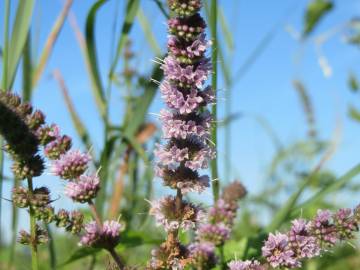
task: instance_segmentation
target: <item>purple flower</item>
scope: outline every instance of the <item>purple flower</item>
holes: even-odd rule
[[[186,167],[193,170],[204,169],[208,168],[208,163],[210,159],[214,159],[216,155],[216,154],[213,148],[208,146],[203,146],[205,147],[195,153],[192,157],[191,160],[186,161],[185,164]]]
[[[268,238],[265,242],[264,246],[262,248],[262,254],[267,260],[271,266],[275,268],[278,267],[285,267],[292,268],[300,266],[300,264],[294,257],[294,252],[290,249],[289,244],[289,239],[287,235],[279,233],[274,234],[270,233]]]
[[[255,260],[253,261],[247,260],[245,261],[235,260],[228,263],[229,270],[265,270],[265,267],[260,264],[261,263]]]
[[[170,36],[168,40],[168,47],[173,56],[175,56],[177,60],[183,63],[187,63],[192,64],[192,61],[203,56],[209,46],[211,46],[211,42],[207,40],[206,41],[206,36],[207,35],[203,34],[199,36],[199,38],[194,41],[189,45],[185,44],[185,47],[181,40],[175,36]]]
[[[208,242],[212,243],[217,246],[218,246],[222,245],[225,241],[229,239],[231,231],[229,227],[221,223],[217,223],[219,224],[201,224],[198,229],[197,232],[197,236],[199,241],[204,242]]]
[[[124,226],[118,222],[112,220],[110,221],[105,221],[100,228],[97,223],[93,221],[85,225],[85,233],[82,237],[80,241],[80,245],[98,248],[103,248],[108,249],[112,248],[118,244],[119,240],[120,233],[124,228]]]
[[[192,260],[192,265],[197,269],[212,269],[210,268],[216,267],[215,266],[217,262],[217,258],[215,254],[215,247],[213,244],[209,243],[193,243],[195,244],[191,244],[188,248],[190,253],[190,257]]]
[[[98,190],[99,192],[100,186],[100,181],[98,176],[96,175],[86,176],[88,175],[81,175],[77,181],[71,182],[68,183],[65,188],[65,194],[73,200],[82,203],[88,202],[96,197]]]
[[[318,210],[318,212],[314,220],[312,220],[309,224],[309,229],[312,235],[316,237],[318,242],[321,247],[325,246],[326,247],[330,247],[336,244],[338,237],[337,231],[335,226],[332,222],[332,215],[330,211],[328,210]]]
[[[206,140],[210,135],[210,130],[212,118],[208,111],[205,112],[198,116],[192,117],[196,119],[194,120],[181,119],[181,115],[177,115],[167,110],[161,110],[160,114],[160,118],[163,124],[162,128],[164,136],[164,138],[168,139],[170,138],[185,139],[191,136],[197,136],[202,140]]]
[[[297,219],[292,222],[292,226],[289,233],[289,241],[290,245],[295,257],[300,259],[303,258],[312,258],[320,255],[320,248],[315,237],[311,235],[308,229],[309,225],[305,220],[301,219]]]
[[[358,224],[355,218],[352,214],[352,210],[348,208],[344,208],[346,209],[340,209],[335,213],[333,217],[336,228],[337,228],[338,236],[340,240],[344,240],[353,239],[354,237],[354,232],[358,231]]]
[[[195,112],[202,104],[206,104],[206,100],[202,96],[202,92],[197,89],[193,88],[183,93],[173,85],[166,81],[165,81],[160,85],[160,89],[162,97],[169,108],[176,110],[181,114],[189,114]]]
[[[211,72],[212,68],[210,59],[205,58],[198,62],[196,66],[190,65],[185,66],[187,67],[182,67],[178,61],[172,56],[167,56],[164,60],[164,64],[160,67],[164,70],[164,74],[169,81],[175,82],[182,87],[189,87],[196,86],[197,88],[201,88],[203,84],[208,78]]]
[[[54,140],[45,145],[44,152],[45,156],[49,158],[50,159],[59,159],[61,155],[65,154],[70,148],[72,143],[71,138],[65,135],[63,136],[59,136]]]
[[[188,148],[179,149],[178,147],[174,145],[169,149],[162,148],[162,146],[161,145],[157,145],[157,149],[153,152],[157,157],[159,160],[159,164],[160,162],[163,166],[167,166],[170,169],[174,170],[178,167],[180,163],[189,158],[189,155]]]
[[[199,176],[198,173],[191,170],[185,167],[184,170],[181,166],[175,170],[170,170],[162,167],[158,165],[155,168],[155,175],[163,179],[163,183],[165,186],[169,186],[176,189],[180,189],[182,194],[186,194],[192,192],[202,193],[206,188],[210,187],[210,181],[208,176],[206,175]]]
[[[52,166],[52,172],[56,175],[64,179],[68,180],[77,178],[84,173],[88,166],[88,162],[91,160],[91,156],[86,153],[82,153],[78,150],[72,150],[60,156],[61,159],[53,161]]]
[[[219,223],[223,223],[229,226],[233,224],[234,219],[236,215],[231,206],[222,199],[219,199],[215,204],[214,206],[209,209],[208,214],[208,218],[211,224]]]
[[[180,228],[186,231],[193,228],[200,222],[204,219],[204,214],[203,209],[183,200],[180,206],[181,209],[177,209],[176,201],[175,197],[171,196],[167,196],[157,201],[151,202],[150,216],[152,214],[155,218],[157,226],[163,226],[166,231],[172,231],[176,230]]]

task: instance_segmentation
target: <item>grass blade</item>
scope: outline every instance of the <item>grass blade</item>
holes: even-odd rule
[[[224,16],[224,11],[222,7],[220,7],[219,10],[219,21],[223,35],[224,35],[224,40],[226,44],[228,49],[232,51],[234,48],[234,42],[232,33],[229,28],[229,24],[228,23],[225,14]]]
[[[144,34],[151,48],[156,56],[160,56],[161,54],[161,50],[159,45],[155,37],[151,28],[151,25],[146,15],[142,9],[141,6],[138,10],[138,12],[137,17]]]
[[[76,111],[73,103],[69,95],[68,89],[66,85],[60,70],[53,70],[53,75],[55,79],[58,83],[61,91],[64,98],[65,103],[69,112],[76,131],[84,144],[86,147],[86,149],[91,149],[92,145],[93,145],[91,141],[90,137],[85,126],[82,122],[79,116]]]
[[[6,83],[8,64],[7,55],[8,47],[8,39],[10,10],[10,0],[6,0],[5,3],[4,25],[4,45],[2,53],[3,61],[2,66],[3,64],[3,75],[2,86],[0,89],[0,91],[5,91],[6,87]],[[2,198],[3,183],[4,177],[3,173],[4,161],[3,142],[2,136],[1,138],[0,136],[0,198]],[[2,214],[2,200],[0,200],[0,232],[2,231],[2,224],[1,220]],[[0,233],[0,246],[2,242],[2,234]]]
[[[30,26],[35,0],[28,0],[19,2],[17,10],[14,24],[10,42],[8,48],[8,50],[3,53],[7,55],[8,64],[6,73],[3,76],[3,85],[5,89],[10,89],[14,81],[16,72],[21,56],[27,37]]]
[[[100,7],[108,1],[106,0],[99,0],[93,5],[88,14],[86,21],[86,31],[85,35],[86,39],[86,44],[85,48],[87,60],[91,79],[95,98],[97,104],[101,115],[103,119],[106,119],[106,102],[103,87],[99,70],[98,65],[96,49],[95,32],[95,27],[96,15]]]
[[[217,8],[218,5],[217,0],[212,0],[210,10],[210,26],[211,36],[213,43],[211,55],[211,59],[213,68],[212,83],[212,88],[214,92],[215,98],[216,100],[217,92],[217,76],[218,71],[217,67],[218,61],[218,51],[217,28],[217,19],[218,15]],[[211,174],[213,182],[212,183],[213,192],[214,200],[218,200],[219,196],[220,186],[218,171],[217,157],[211,161]],[[212,108],[212,116],[214,120],[212,130],[211,137],[212,141],[217,148],[217,104],[214,104]]]
[[[292,212],[292,216],[296,216],[300,214],[301,210],[302,209],[308,207],[312,204],[322,200],[323,199],[328,195],[337,191],[338,191],[344,187],[356,176],[360,174],[360,164],[357,165],[351,169],[336,181],[332,184],[324,188],[303,203],[297,206]]]
[[[111,79],[113,76],[118,62],[123,48],[128,38],[128,35],[131,29],[136,15],[140,4],[140,0],[128,0],[127,3],[125,20],[122,26],[121,34],[119,39],[114,59],[109,72],[109,78]]]
[[[63,26],[70,9],[73,2],[73,0],[67,0],[64,5],[64,6],[55,23],[48,37],[43,50],[38,64],[34,71],[33,80],[32,85],[33,83],[33,87],[35,87],[41,76],[44,70],[46,64],[48,60],[55,43]]]

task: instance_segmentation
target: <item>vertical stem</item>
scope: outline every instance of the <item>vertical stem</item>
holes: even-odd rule
[[[8,44],[9,32],[9,28],[10,8],[10,0],[6,0],[5,3],[5,7],[4,12],[5,10],[4,19],[4,35],[3,54],[3,67],[2,82],[2,86],[3,90],[8,90],[7,74],[8,68],[8,48],[9,42]]]
[[[116,252],[114,249],[115,248],[112,248],[108,250],[112,257],[116,263],[120,270],[124,269],[124,263],[123,263],[121,258],[120,257]]]
[[[37,248],[36,237],[37,239],[36,232],[36,222],[34,210],[32,207],[29,207],[30,219],[30,229],[32,242],[31,245],[32,268],[32,270],[38,270],[38,263]],[[32,178],[27,178],[29,193],[31,197],[33,193],[33,187]]]
[[[89,201],[88,204],[93,216],[94,217],[96,222],[100,229],[101,227],[102,229],[102,222],[99,214],[93,202],[91,201]]]
[[[212,48],[212,52],[211,56],[213,68],[212,87],[215,97],[215,101],[217,96],[217,65],[218,59],[217,46],[217,0],[211,0],[210,25],[211,23],[211,35],[213,44]],[[219,182],[217,158],[216,158],[211,161],[211,173],[213,181],[212,184],[214,200],[218,200],[220,186]],[[214,120],[212,132],[212,141],[217,148],[217,103],[212,106],[212,113]]]
[[[50,226],[44,223],[44,225],[45,225],[50,239],[49,244],[49,248],[50,264],[50,268],[51,270],[55,270],[56,269],[56,265],[57,263],[55,247],[52,232]]]
[[[2,64],[3,68],[2,77],[2,84],[0,88],[0,91],[6,91],[7,87],[7,83],[6,79],[7,77],[8,51],[8,38],[9,28],[10,0],[6,0],[5,2],[4,17],[4,34],[3,41],[4,39],[3,50],[3,60]],[[2,149],[3,145],[3,140],[4,139],[0,138],[0,198],[2,198],[3,182],[4,153]],[[2,224],[1,220],[2,212],[2,200],[0,200],[0,232],[2,231],[1,224]],[[1,232],[0,235],[0,251],[1,249],[2,239]]]

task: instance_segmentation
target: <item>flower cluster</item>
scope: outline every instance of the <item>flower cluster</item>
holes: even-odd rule
[[[302,219],[297,219],[292,221],[292,225],[290,229],[287,233],[270,233],[262,248],[262,255],[270,266],[274,268],[301,268],[303,259],[308,259],[316,257],[327,251],[331,247],[341,241],[353,239],[355,232],[359,231],[360,219],[360,205],[353,210],[349,209],[341,209],[333,214],[328,210],[319,210],[315,218],[309,221]],[[230,270],[245,269],[266,269],[256,262],[256,267],[245,266],[251,262],[247,261],[233,261],[229,263]]]
[[[97,175],[87,175],[86,171],[88,168],[88,164],[91,160],[91,156],[87,153],[83,153],[78,150],[72,150],[71,138],[66,135],[61,135],[59,127],[54,124],[49,126],[45,126],[39,130],[38,135],[39,139],[44,147],[44,155],[52,161],[51,172],[55,175],[63,179],[68,181],[68,182],[65,188],[65,194],[76,202],[85,203],[90,201],[95,198],[100,188],[100,181]]]
[[[176,209],[176,198],[172,196],[168,196],[156,201],[151,203],[150,215],[154,215],[157,225],[160,225],[164,227],[165,231],[171,231],[176,230],[180,228],[186,231],[190,229],[194,229],[199,222],[204,218],[205,214],[203,210],[199,207],[191,203],[184,200],[181,203],[181,209],[179,210]]]
[[[192,261],[201,264],[201,257],[207,257],[213,246],[209,250],[209,245],[200,245],[192,246],[190,251],[185,252],[186,247],[182,246],[177,239],[178,230],[196,229],[204,216],[202,209],[182,199],[183,195],[189,192],[203,192],[210,184],[208,175],[199,175],[198,170],[207,169],[209,165],[209,161],[215,157],[215,150],[209,145],[209,141],[212,118],[207,108],[208,105],[215,102],[212,88],[203,86],[212,70],[212,65],[210,59],[206,57],[206,50],[212,43],[206,39],[205,31],[206,25],[199,13],[202,4],[202,0],[168,0],[169,8],[174,12],[175,17],[169,19],[168,24],[169,37],[167,42],[168,48],[168,54],[162,62],[161,67],[164,73],[165,79],[159,86],[162,98],[167,107],[161,111],[160,116],[162,123],[163,137],[168,141],[163,145],[157,145],[155,152],[157,163],[155,170],[157,176],[162,178],[164,185],[178,191],[176,197],[170,196],[151,203],[150,214],[154,216],[157,224],[163,226],[168,235],[167,242],[163,244],[157,249],[153,251],[153,257],[148,266],[149,269],[181,269]]]
[[[68,135],[61,135],[59,127],[54,124],[46,125],[44,114],[40,111],[33,111],[31,105],[22,102],[18,96],[10,93],[0,93],[0,134],[4,136],[7,142],[5,149],[10,153],[14,160],[13,170],[16,177],[20,179],[30,178],[41,175],[44,169],[44,162],[38,153],[39,147],[43,147],[45,157],[51,160],[51,170],[53,174],[67,181],[65,189],[65,194],[76,202],[91,204],[100,189],[100,180],[97,174],[86,174],[91,158],[90,154],[71,149],[72,141]],[[33,188],[31,179],[27,188],[20,186],[13,189],[12,200],[15,206],[22,208],[28,208],[31,215],[37,220],[47,224],[53,223],[58,227],[63,227],[67,231],[78,235],[84,227],[84,215],[78,211],[69,212],[63,209],[56,213],[51,204],[50,190],[45,187]],[[112,248],[119,242],[119,235],[123,226],[115,221],[107,221],[102,224],[100,220],[98,224],[91,222],[85,225],[85,233],[81,240],[81,244],[94,247]],[[36,245],[46,243],[48,238],[46,232],[36,224],[35,236],[21,230],[19,238],[19,243]]]
[[[20,97],[11,93],[7,93],[0,91],[0,133],[4,138],[7,143],[4,147],[4,150],[9,153],[14,161],[12,168],[14,175],[19,179],[25,179],[40,176],[45,168],[43,159],[41,157],[38,153],[40,143],[36,135],[37,132],[44,123],[45,116],[39,111],[34,111],[31,105],[27,103],[22,103]]]
[[[190,245],[189,245],[188,249],[190,254],[191,262],[192,266],[199,270],[203,270],[210,269],[216,266],[218,260],[215,254],[215,248],[213,244],[209,243],[195,243]]]
[[[240,261],[236,260],[238,261],[232,261],[228,263],[229,270],[265,270],[265,267],[261,265],[259,261],[254,260],[252,261],[248,260],[244,261]]]
[[[122,224],[116,221],[105,221],[101,226],[94,221],[93,221],[85,225],[85,233],[80,240],[80,244],[85,246],[89,246],[93,247],[98,248],[110,249],[117,245],[120,239],[120,232],[125,228]]]
[[[157,175],[163,179],[164,185],[180,190],[184,194],[191,191],[202,192],[209,184],[209,177],[197,175],[197,169],[207,169],[209,160],[215,158],[215,150],[207,144],[209,138],[212,118],[206,106],[214,101],[214,94],[210,87],[202,88],[212,69],[210,60],[205,56],[206,50],[210,43],[205,36],[205,23],[198,12],[201,7],[201,1],[169,1],[169,7],[178,15],[168,21],[170,35],[168,40],[169,54],[164,60],[161,66],[164,72],[165,78],[160,87],[161,94],[168,108],[161,111],[160,116],[163,126],[164,138],[169,140],[166,145],[158,147],[155,153],[158,159]]]
[[[238,201],[246,195],[246,191],[243,185],[239,181],[235,181],[224,188],[220,199],[208,210],[207,221],[206,223],[200,225],[197,231],[197,237],[200,242],[209,242],[217,246],[223,245],[225,241],[229,239],[234,220],[236,217],[236,213],[238,206]]]

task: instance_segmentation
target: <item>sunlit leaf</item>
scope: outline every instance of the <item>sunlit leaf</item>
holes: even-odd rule
[[[333,5],[332,1],[326,0],[312,0],[314,1],[310,2],[307,8],[304,18],[304,24],[303,37],[307,37],[315,28],[324,16],[333,9]]]
[[[35,2],[34,0],[28,0],[19,2],[18,6],[11,36],[9,46],[5,52],[7,61],[7,65],[4,65],[3,80],[3,87],[6,89],[10,89],[14,81],[16,72],[26,40],[30,28],[31,20]]]
[[[359,82],[356,76],[352,73],[350,73],[348,79],[348,84],[351,91],[356,92],[358,91],[360,86],[359,87]]]
[[[356,121],[359,122],[360,122],[360,111],[355,108],[351,106],[350,105],[348,113],[350,117],[351,118]]]

